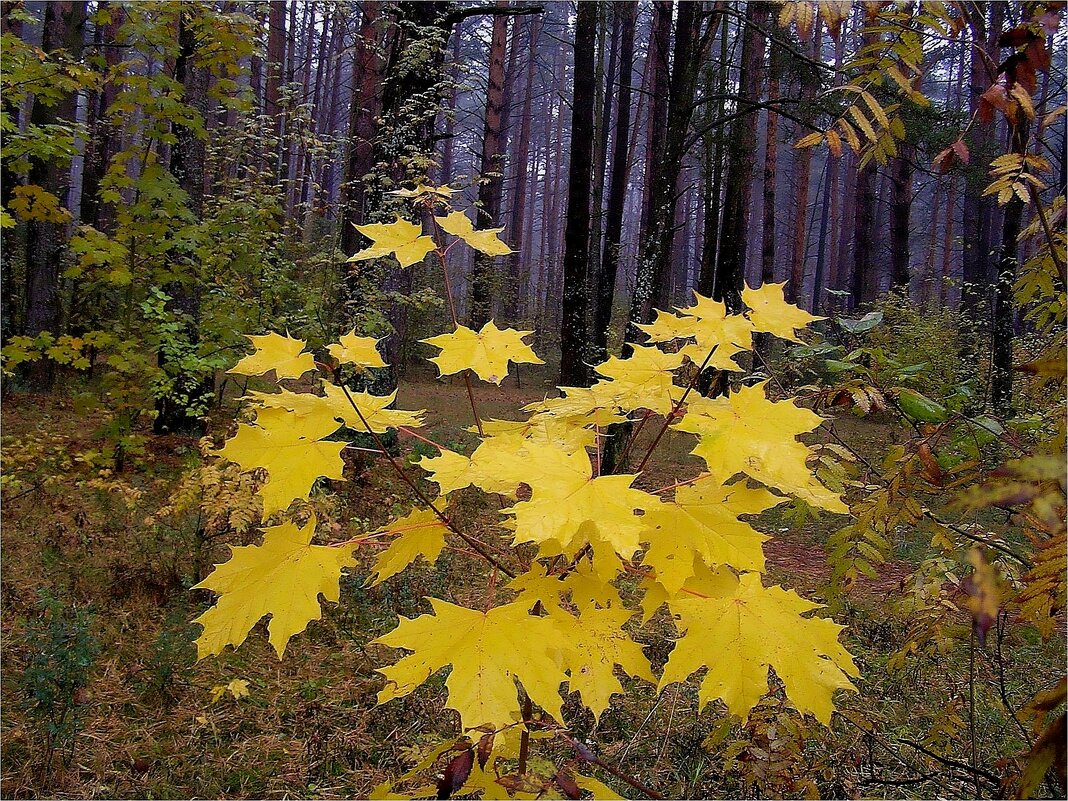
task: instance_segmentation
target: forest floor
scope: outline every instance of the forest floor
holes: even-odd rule
[[[94,427],[67,398],[10,394],[3,405],[5,475],[4,500],[2,583],[2,795],[6,797],[129,798],[232,797],[366,797],[371,788],[413,764],[412,743],[429,745],[451,732],[451,715],[439,714],[444,693],[441,675],[408,697],[376,707],[386,651],[368,642],[393,627],[398,614],[412,617],[425,610],[424,595],[466,600],[484,593],[485,577],[470,569],[470,558],[446,550],[432,568],[422,564],[377,588],[364,588],[368,557],[343,581],[340,605],[327,604],[322,619],[292,641],[284,659],[275,657],[259,624],[239,650],[196,663],[192,620],[211,602],[207,593],[189,590],[199,569],[226,558],[225,542],[249,542],[255,534],[207,544],[201,566],[195,563],[195,518],[165,525],[148,518],[174,496],[181,474],[200,462],[193,438],[150,436],[118,475],[101,462]],[[594,722],[572,696],[564,708],[577,736],[593,738],[605,758],[673,797],[744,797],[740,775],[724,769],[724,756],[708,738],[721,727],[722,708],[699,710],[694,685],[675,685],[660,696],[645,682],[626,682],[631,692]],[[860,717],[885,716],[888,728],[923,739],[939,715],[959,714],[962,695],[953,674],[934,660],[895,678],[882,669],[888,654],[903,643],[907,621],[890,613],[891,600],[913,568],[914,543],[905,537],[894,560],[881,566],[877,580],[861,578],[852,596],[832,611],[849,628],[843,638],[864,671],[859,695],[843,694],[842,703]],[[828,573],[823,543],[842,521],[829,515],[794,527],[773,509],[756,526],[775,537],[767,545],[770,578],[815,598]],[[827,796],[900,795],[900,788],[865,784],[862,768],[874,745],[844,716],[837,716],[832,730],[812,735],[814,744],[795,755]],[[383,462],[362,461],[354,480],[337,484],[333,518],[341,525],[379,525],[411,505],[406,488]],[[451,446],[470,447],[475,440],[462,384],[423,380],[403,384],[398,406],[428,409],[427,436]],[[544,397],[546,383],[524,373],[522,386],[477,386],[476,397],[483,418],[515,418],[517,407]],[[640,485],[649,489],[698,472],[699,462],[688,454],[688,437],[668,432]],[[876,455],[898,434],[885,425],[844,415],[835,422],[838,433],[860,451]],[[670,625],[661,613],[640,637],[655,668],[663,664],[670,644]],[[39,689],[82,670],[89,680],[67,705],[61,691],[50,696]],[[1009,751],[1019,747],[994,719],[978,721],[979,735]],[[248,697],[212,699],[212,690],[237,678],[248,682]],[[1036,642],[1023,651],[1028,659],[1054,664],[1059,647]],[[82,666],[71,664],[71,631],[81,626],[87,636]],[[473,521],[494,511],[471,499]],[[27,696],[30,675],[37,677],[37,709]],[[1009,685],[1014,698],[1028,696],[1031,688]],[[626,788],[603,773],[598,777],[622,791]]]

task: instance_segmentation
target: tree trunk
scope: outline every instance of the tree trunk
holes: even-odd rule
[[[786,299],[793,303],[799,303],[803,294],[807,251],[808,209],[813,148],[804,148],[796,156],[794,215],[790,279],[786,289]],[[801,64],[801,89],[800,94],[802,115],[808,115],[813,106],[819,77],[812,65]],[[812,47],[810,55],[814,60],[820,59],[822,40],[822,26],[817,24],[812,37]]]
[[[597,293],[593,313],[590,359],[596,365],[607,359],[607,343],[620,255],[623,219],[626,201],[630,154],[628,149],[629,143],[630,115],[634,46],[637,10],[637,0],[628,0],[617,11],[621,26],[621,42],[618,101],[610,180],[606,212],[605,241],[600,271],[595,285]]]
[[[999,62],[997,40],[1003,26],[1005,3],[977,1],[968,5],[968,22],[974,44],[971,53],[969,84],[969,111],[974,121],[970,129],[969,146],[972,177],[965,192],[962,227],[963,242],[961,303],[963,312],[974,319],[996,277],[992,262],[995,198],[981,196],[987,182],[988,164],[996,154],[995,124],[977,118],[981,96],[996,80],[994,65]]]
[[[719,245],[719,255],[712,293],[714,299],[724,301],[732,313],[741,310],[741,292],[744,280],[746,237],[750,206],[758,115],[754,107],[735,119],[731,130],[726,177],[725,200]],[[746,20],[739,78],[739,93],[743,103],[755,103],[759,101],[764,67],[764,34],[762,30],[770,18],[770,6],[765,3],[748,3],[745,8]]]
[[[761,284],[774,282],[775,272],[776,218],[776,186],[777,172],[776,168],[778,128],[778,117],[772,105],[779,99],[779,48],[772,42],[767,86],[768,106],[766,113],[765,152],[763,175],[763,214],[761,260]]]
[[[723,126],[712,126],[713,120],[720,120],[724,115],[729,70],[727,65],[728,51],[728,30],[725,22],[720,35],[719,67],[716,72],[716,84],[712,83],[713,74],[710,64],[706,71],[706,89],[709,95],[719,96],[717,102],[706,110],[704,141],[704,157],[705,183],[703,199],[704,207],[701,264],[698,282],[698,292],[710,298],[714,289],[719,252],[719,242],[723,169],[723,147],[724,141]]]
[[[25,334],[33,338],[45,330],[57,334],[60,321],[60,266],[65,228],[62,222],[29,219],[26,225],[26,281]],[[62,49],[76,62],[82,52],[87,3],[57,0],[45,4],[42,49],[46,54]],[[71,177],[69,166],[59,158],[34,160],[28,174],[28,183],[39,186],[56,197],[64,206]],[[54,104],[34,103],[30,116],[30,123],[35,126],[72,125],[76,122],[76,95],[68,94]],[[54,376],[50,360],[41,360],[29,366],[27,377],[32,388],[39,391],[51,388]]]
[[[376,0],[366,0],[363,4],[362,21],[356,37],[354,67],[355,88],[349,112],[349,147],[345,170],[341,202],[340,239],[342,252],[351,257],[358,249],[359,235],[354,226],[365,221],[365,186],[363,177],[371,172],[374,165],[373,146],[376,130],[376,120],[381,112],[382,102],[381,90],[384,66],[376,28],[381,6]]]
[[[202,416],[206,411],[214,386],[214,377],[202,370],[184,371],[181,366],[168,367],[166,351],[161,350],[158,356],[159,365],[165,369],[170,380],[170,390],[157,400],[154,433],[177,432],[197,434],[204,432]],[[173,127],[174,141],[170,151],[170,171],[188,198],[189,210],[198,221],[203,217],[205,194],[205,179],[206,141],[191,128],[178,125]],[[183,86],[183,101],[204,120],[207,115],[209,73],[207,69],[194,65],[197,43],[195,28],[188,24],[187,11],[179,12],[178,39],[179,51],[175,60],[174,79]],[[194,355],[198,349],[202,283],[196,264],[192,264],[183,279],[169,284],[164,288],[170,298],[167,305],[168,311],[180,316],[184,323],[181,342],[169,346]]]
[[[496,226],[500,213],[503,185],[502,181],[504,73],[508,18],[499,14],[493,21],[484,130],[482,145],[476,228],[487,228]],[[492,317],[496,258],[477,253],[475,258],[470,297],[469,325],[477,331]],[[507,8],[510,0],[496,0],[498,8]]]
[[[891,161],[890,242],[891,268],[892,286],[907,290],[911,282],[910,225],[911,208],[913,198],[912,185],[913,161],[915,157],[915,146],[907,142],[902,142],[898,145],[899,155]]]
[[[269,168],[280,181],[286,177],[281,173],[282,153],[282,144],[285,117],[282,101],[281,87],[284,79],[286,26],[285,22],[286,6],[284,2],[270,2],[268,6],[268,28],[265,99],[265,112],[273,121],[273,134],[275,141],[272,149],[268,154]]]
[[[1005,209],[996,281],[994,288],[992,349],[991,400],[995,412],[1004,417],[1012,416],[1014,321],[1015,314],[1014,289],[1018,260],[1019,239],[1024,203],[1014,192]],[[1028,135],[1028,120],[1022,113],[1018,113],[1017,123],[1010,123],[1010,151],[1021,155],[1025,153]]]
[[[525,243],[524,231],[527,221],[527,201],[532,113],[536,59],[536,46],[540,33],[540,20],[536,19],[525,26],[528,40],[527,61],[525,68],[525,82],[518,141],[515,148],[515,183],[509,228],[513,253],[508,257],[509,295],[510,305],[508,311],[509,322],[517,322],[525,305],[525,296],[529,288],[522,278],[522,264],[529,261],[523,252]]]
[[[590,230],[590,202],[594,129],[595,39],[597,34],[599,4],[581,2],[578,7],[574,48],[574,88],[572,104],[572,134],[568,186],[568,199],[564,246],[564,280],[561,325],[561,360],[560,383],[567,386],[589,386],[592,382],[592,371],[586,363],[586,324],[589,301],[588,275]]]

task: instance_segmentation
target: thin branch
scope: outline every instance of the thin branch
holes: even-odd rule
[[[385,446],[380,437],[371,427],[355,402],[346,386],[342,383],[340,387],[368,433],[372,436],[380,452],[385,456],[396,471],[427,509],[431,510],[441,522],[469,545],[488,562],[511,578],[515,578],[517,574],[499,561],[485,550],[478,542],[458,529],[451,521],[422,491],[408,475],[394,457]]]

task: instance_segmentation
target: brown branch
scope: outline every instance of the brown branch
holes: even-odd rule
[[[451,521],[422,491],[407,474],[394,457],[385,446],[380,437],[371,427],[355,402],[346,386],[342,383],[340,387],[368,433],[372,436],[379,450],[389,461],[395,470],[424,505],[428,509],[432,511],[445,526],[462,539],[489,563],[511,578],[515,578],[517,574],[499,561],[485,550],[478,542],[458,529]]]

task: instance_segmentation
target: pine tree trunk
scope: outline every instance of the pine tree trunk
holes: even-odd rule
[[[719,254],[712,295],[714,299],[724,301],[732,313],[741,310],[741,292],[744,280],[746,237],[750,210],[757,124],[759,117],[754,108],[734,120],[727,153],[728,163],[726,172],[725,203],[719,240]],[[759,102],[763,78],[765,39],[763,31],[770,17],[770,5],[763,3],[747,3],[746,8],[746,21],[739,79],[739,92],[743,103]]]
[[[58,335],[61,314],[60,291],[60,263],[65,235],[65,223],[34,219],[26,222],[26,280],[25,335],[34,337],[46,330]],[[43,28],[42,49],[46,54],[63,49],[75,62],[80,57],[83,45],[83,28],[86,18],[87,4],[83,1],[56,0],[45,4]],[[70,167],[59,159],[34,159],[28,175],[28,183],[39,186],[56,197],[64,206],[71,179]],[[34,103],[30,116],[30,123],[35,126],[72,125],[76,122],[76,95],[68,94],[54,104]],[[41,360],[29,366],[27,377],[32,388],[39,391],[51,389],[54,377],[51,360]]]
[[[597,364],[607,359],[608,330],[611,320],[614,293],[620,259],[620,250],[630,162],[629,140],[634,45],[637,10],[637,0],[630,0],[622,5],[617,13],[621,26],[621,45],[619,79],[619,93],[605,226],[605,241],[598,280],[594,283],[597,291],[593,317],[590,356],[592,363]]]
[[[214,376],[200,371],[185,372],[181,367],[168,367],[164,350],[158,353],[158,365],[166,370],[170,383],[169,391],[157,400],[154,433],[177,432],[197,434],[204,432],[203,415],[208,407],[214,387]],[[170,151],[170,171],[188,198],[189,210],[198,221],[203,217],[205,196],[205,180],[206,142],[191,128],[178,125],[173,127],[174,141]],[[179,50],[175,60],[174,79],[183,86],[183,101],[195,110],[202,120],[207,118],[209,70],[195,64],[197,41],[195,28],[188,24],[187,11],[179,12],[178,40]],[[202,283],[194,265],[186,279],[170,283],[164,288],[170,298],[166,308],[185,321],[181,344],[171,343],[170,349],[178,348],[193,355],[198,350]]]
[[[578,7],[574,48],[574,88],[572,102],[571,147],[568,186],[568,199],[564,245],[564,280],[561,325],[561,360],[560,383],[566,386],[589,386],[592,382],[592,372],[586,363],[587,317],[589,302],[588,276],[590,256],[590,201],[593,160],[595,65],[595,42],[598,24],[598,3],[581,3]]]
[[[501,15],[494,18],[489,62],[487,95],[480,172],[476,227],[487,228],[497,226],[502,197],[503,121],[504,81],[508,18]],[[482,254],[476,254],[472,278],[468,326],[478,330],[492,317],[496,259]],[[510,0],[497,0],[497,6],[507,8]]]
[[[513,253],[508,257],[509,295],[510,305],[508,311],[508,319],[514,323],[519,319],[528,289],[527,285],[522,279],[522,266],[525,260],[524,253],[525,238],[524,229],[527,223],[528,184],[532,111],[536,57],[536,46],[540,32],[540,20],[536,19],[525,26],[528,43],[524,90],[518,141],[515,148],[515,183],[509,228]]]

